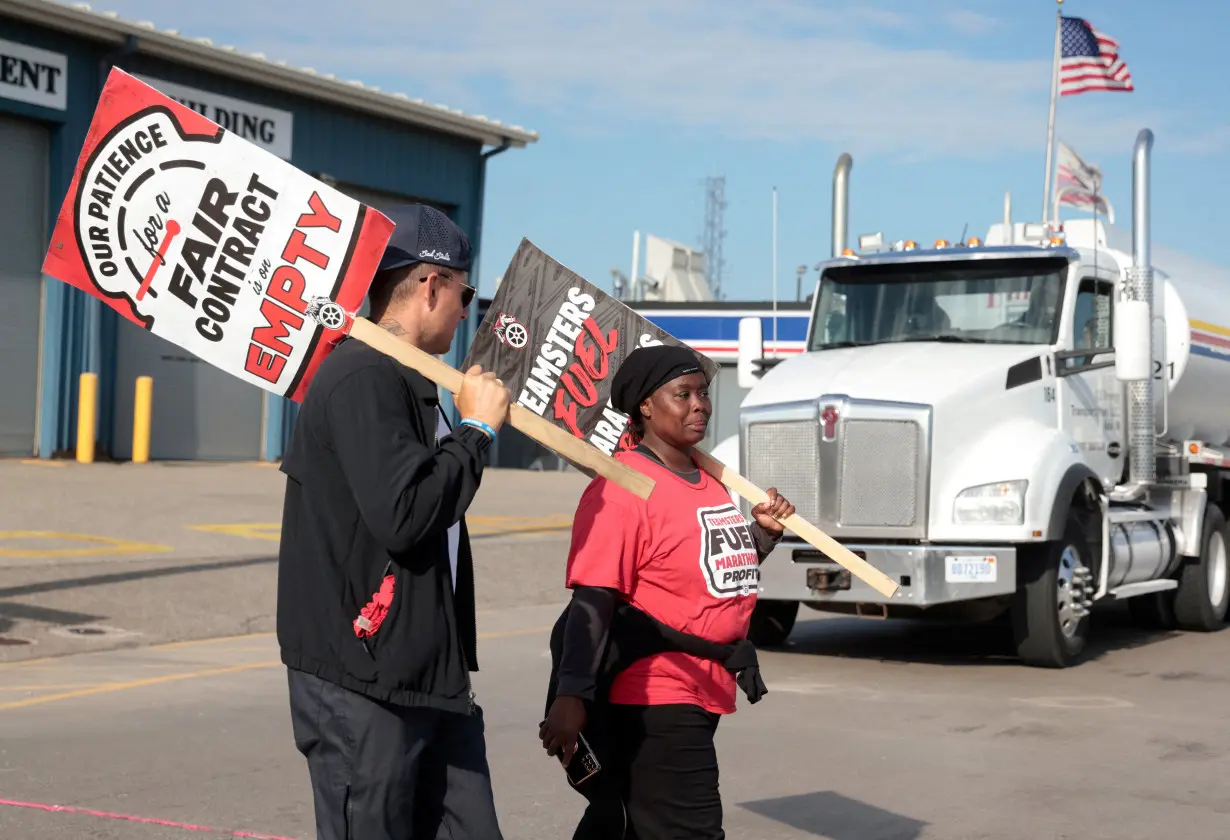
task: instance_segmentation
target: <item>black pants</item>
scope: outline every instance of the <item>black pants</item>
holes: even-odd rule
[[[471,717],[425,708],[408,708],[382,703],[300,671],[289,669],[289,696],[295,745],[307,760],[313,791],[318,840],[502,840],[494,805],[481,710]]]
[[[611,798],[590,803],[572,840],[724,840],[723,815],[719,789],[719,773],[714,737],[720,716],[693,705],[628,706],[612,704],[609,708],[610,753],[602,773],[610,771],[609,784],[604,790]]]

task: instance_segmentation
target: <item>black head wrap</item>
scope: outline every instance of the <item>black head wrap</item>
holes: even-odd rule
[[[646,347],[639,347],[631,352],[621,364],[612,381],[611,400],[614,408],[635,420],[639,417],[639,405],[660,387],[675,378],[704,370],[696,353],[683,346],[664,344]]]

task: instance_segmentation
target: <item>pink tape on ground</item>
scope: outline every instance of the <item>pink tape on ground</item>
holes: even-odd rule
[[[294,840],[296,839],[242,831],[221,829],[166,820],[105,812],[75,807],[16,801],[0,799],[0,806],[18,807],[58,813],[65,813],[128,821],[201,832],[211,833],[250,840]]]

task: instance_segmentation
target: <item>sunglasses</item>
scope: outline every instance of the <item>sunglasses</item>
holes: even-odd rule
[[[461,303],[463,308],[468,308],[472,302],[477,292],[476,288],[464,283],[457,281],[461,289]],[[435,272],[442,278],[449,280],[455,280],[454,275],[447,271],[443,270]],[[423,278],[424,283],[428,279],[429,275]]]

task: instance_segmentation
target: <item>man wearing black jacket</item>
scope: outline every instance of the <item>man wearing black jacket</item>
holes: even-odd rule
[[[287,478],[279,560],[277,634],[287,674],[295,745],[307,759],[314,797],[318,840],[401,840],[443,837],[471,840],[501,840],[487,764],[482,712],[471,688],[470,673],[477,670],[473,566],[464,515],[478,490],[488,447],[506,416],[511,394],[494,375],[471,368],[457,397],[461,423],[451,429],[438,405],[437,386],[418,373],[357,340],[345,339],[326,357],[313,378],[281,467]],[[446,352],[475,291],[467,282],[472,253],[467,236],[442,213],[426,206],[412,205],[383,211],[397,224],[369,291],[371,319],[405,341],[435,356]]]

